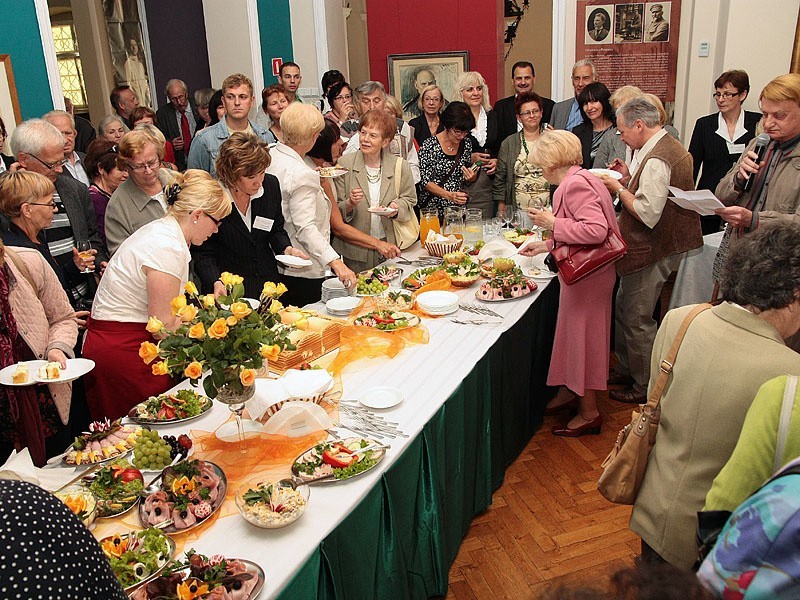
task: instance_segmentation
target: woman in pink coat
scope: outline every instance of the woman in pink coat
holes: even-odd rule
[[[560,411],[578,408],[578,412],[565,426],[553,427],[552,434],[574,437],[590,433],[599,433],[603,421],[597,407],[596,391],[606,389],[609,364],[610,330],[612,319],[612,294],[615,281],[615,271],[612,263],[571,285],[567,285],[561,280],[559,308],[555,337],[547,383],[553,386],[560,386],[558,393],[548,405],[545,414],[554,414]],[[553,203],[553,213],[529,208],[529,216],[535,225],[552,231],[551,239],[531,245],[520,253],[529,256],[550,251],[554,243],[559,245],[570,244],[590,245],[604,242],[611,228],[619,233],[610,194],[599,179],[580,167],[582,156],[580,140],[573,134],[564,130],[546,131],[530,148],[529,161],[540,166],[546,179],[557,186]]]

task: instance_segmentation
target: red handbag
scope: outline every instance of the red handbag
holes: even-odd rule
[[[564,244],[554,246],[551,253],[558,267],[558,272],[563,282],[570,285],[584,278],[599,269],[622,258],[627,251],[627,247],[623,239],[618,235],[614,229],[609,228],[606,240],[600,244],[590,245],[582,245]]]

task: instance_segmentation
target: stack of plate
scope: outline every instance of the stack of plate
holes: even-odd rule
[[[329,314],[340,317],[347,317],[350,313],[360,302],[360,298],[351,296],[349,296],[332,298],[326,302],[326,309]]]
[[[344,286],[340,280],[336,278],[329,278],[322,283],[321,299],[324,303],[333,298],[340,298],[350,296],[350,291],[346,288]]]
[[[418,308],[431,315],[446,315],[456,312],[459,308],[459,296],[453,292],[443,291],[429,291],[418,295],[416,299]]]

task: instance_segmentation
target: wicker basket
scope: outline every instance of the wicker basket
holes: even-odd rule
[[[438,242],[432,241],[426,242],[425,246],[429,255],[441,258],[446,254],[459,250],[463,243],[463,240],[457,240],[454,242]]]

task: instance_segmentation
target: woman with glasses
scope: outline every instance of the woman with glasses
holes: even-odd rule
[[[715,190],[718,184],[732,166],[737,162],[748,143],[755,137],[755,129],[761,117],[760,113],[745,111],[742,106],[749,93],[750,86],[748,74],[742,70],[730,70],[720,75],[714,83],[715,91],[713,96],[719,112],[699,118],[696,122],[688,149],[693,158],[694,166],[694,174],[697,189]],[[720,217],[714,215],[700,217],[704,235],[719,231],[721,222]],[[698,178],[702,167],[702,174]]]
[[[437,84],[425,86],[420,94],[417,104],[422,114],[409,121],[409,124],[413,129],[416,142],[420,146],[429,138],[436,134],[440,133],[444,128],[441,122],[441,112],[444,106],[444,95],[441,89]]]
[[[324,114],[325,119],[338,126],[341,138],[348,141],[358,130],[359,125],[356,110],[354,106],[352,89],[347,82],[339,82],[332,85],[327,92],[327,99],[332,109]]]
[[[419,152],[421,179],[419,183],[418,204],[420,211],[434,207],[438,212],[441,221],[446,207],[467,205],[468,195],[462,188],[476,180],[477,172],[471,168],[472,143],[469,132],[475,127],[475,118],[466,103],[456,101],[449,104],[442,113],[441,121],[444,130],[424,142]]]
[[[117,418],[127,414],[131,407],[152,395],[158,395],[174,384],[170,377],[157,374],[139,357],[139,349],[142,342],[155,340],[146,328],[149,317],[156,317],[168,330],[174,330],[181,321],[171,307],[171,301],[182,292],[189,278],[190,246],[199,246],[217,231],[218,224],[231,213],[231,203],[222,186],[205,171],[189,169],[185,174],[173,173],[165,194],[168,207],[166,215],[143,226],[124,241],[110,261],[96,293],[82,354],[96,362],[96,368],[85,379],[87,400],[92,419]]]
[[[251,134],[235,131],[221,146],[215,164],[217,177],[232,199],[232,212],[219,225],[219,232],[203,245],[193,249],[194,270],[200,280],[202,292],[225,296],[225,287],[219,279],[221,273],[227,271],[244,277],[245,297],[258,298],[266,281],[281,281],[275,256],[285,254],[307,259],[307,255],[293,248],[284,227],[284,220],[281,209],[281,192],[277,178],[265,172],[271,161],[267,144]]]
[[[73,252],[73,262],[66,267],[60,265],[52,255],[43,232],[50,225],[57,210],[53,197],[55,190],[53,183],[43,175],[26,170],[1,174],[3,182],[0,186],[4,192],[0,195],[0,211],[6,218],[6,223],[1,232],[4,243],[9,246],[34,248],[42,254],[56,273],[64,289],[68,289],[65,268],[69,268],[74,276],[87,267],[94,267],[94,258],[82,259],[77,252]]]
[[[522,130],[507,137],[500,146],[497,162],[497,170],[493,184],[493,198],[498,208],[498,214],[502,215],[509,204],[523,211],[521,226],[531,227],[532,223],[527,214],[527,208],[541,209],[550,205],[550,185],[543,175],[540,166],[532,164],[529,158],[531,145],[539,139],[541,131],[542,109],[542,98],[534,92],[523,92],[517,95],[514,102],[518,120],[522,125]]]
[[[89,188],[89,197],[91,198],[97,219],[98,232],[104,243],[107,243],[105,232],[105,215],[107,206],[112,194],[116,191],[120,184],[128,178],[128,172],[120,169],[117,164],[117,145],[106,140],[96,139],[89,145],[84,163],[87,173],[92,182]]]
[[[117,166],[128,174],[128,178],[113,193],[107,206],[105,218],[105,230],[109,252],[114,253],[123,241],[145,224],[165,216],[167,204],[163,189],[175,173],[160,166],[164,155],[164,143],[146,130],[134,130],[124,136],[118,147]]]

